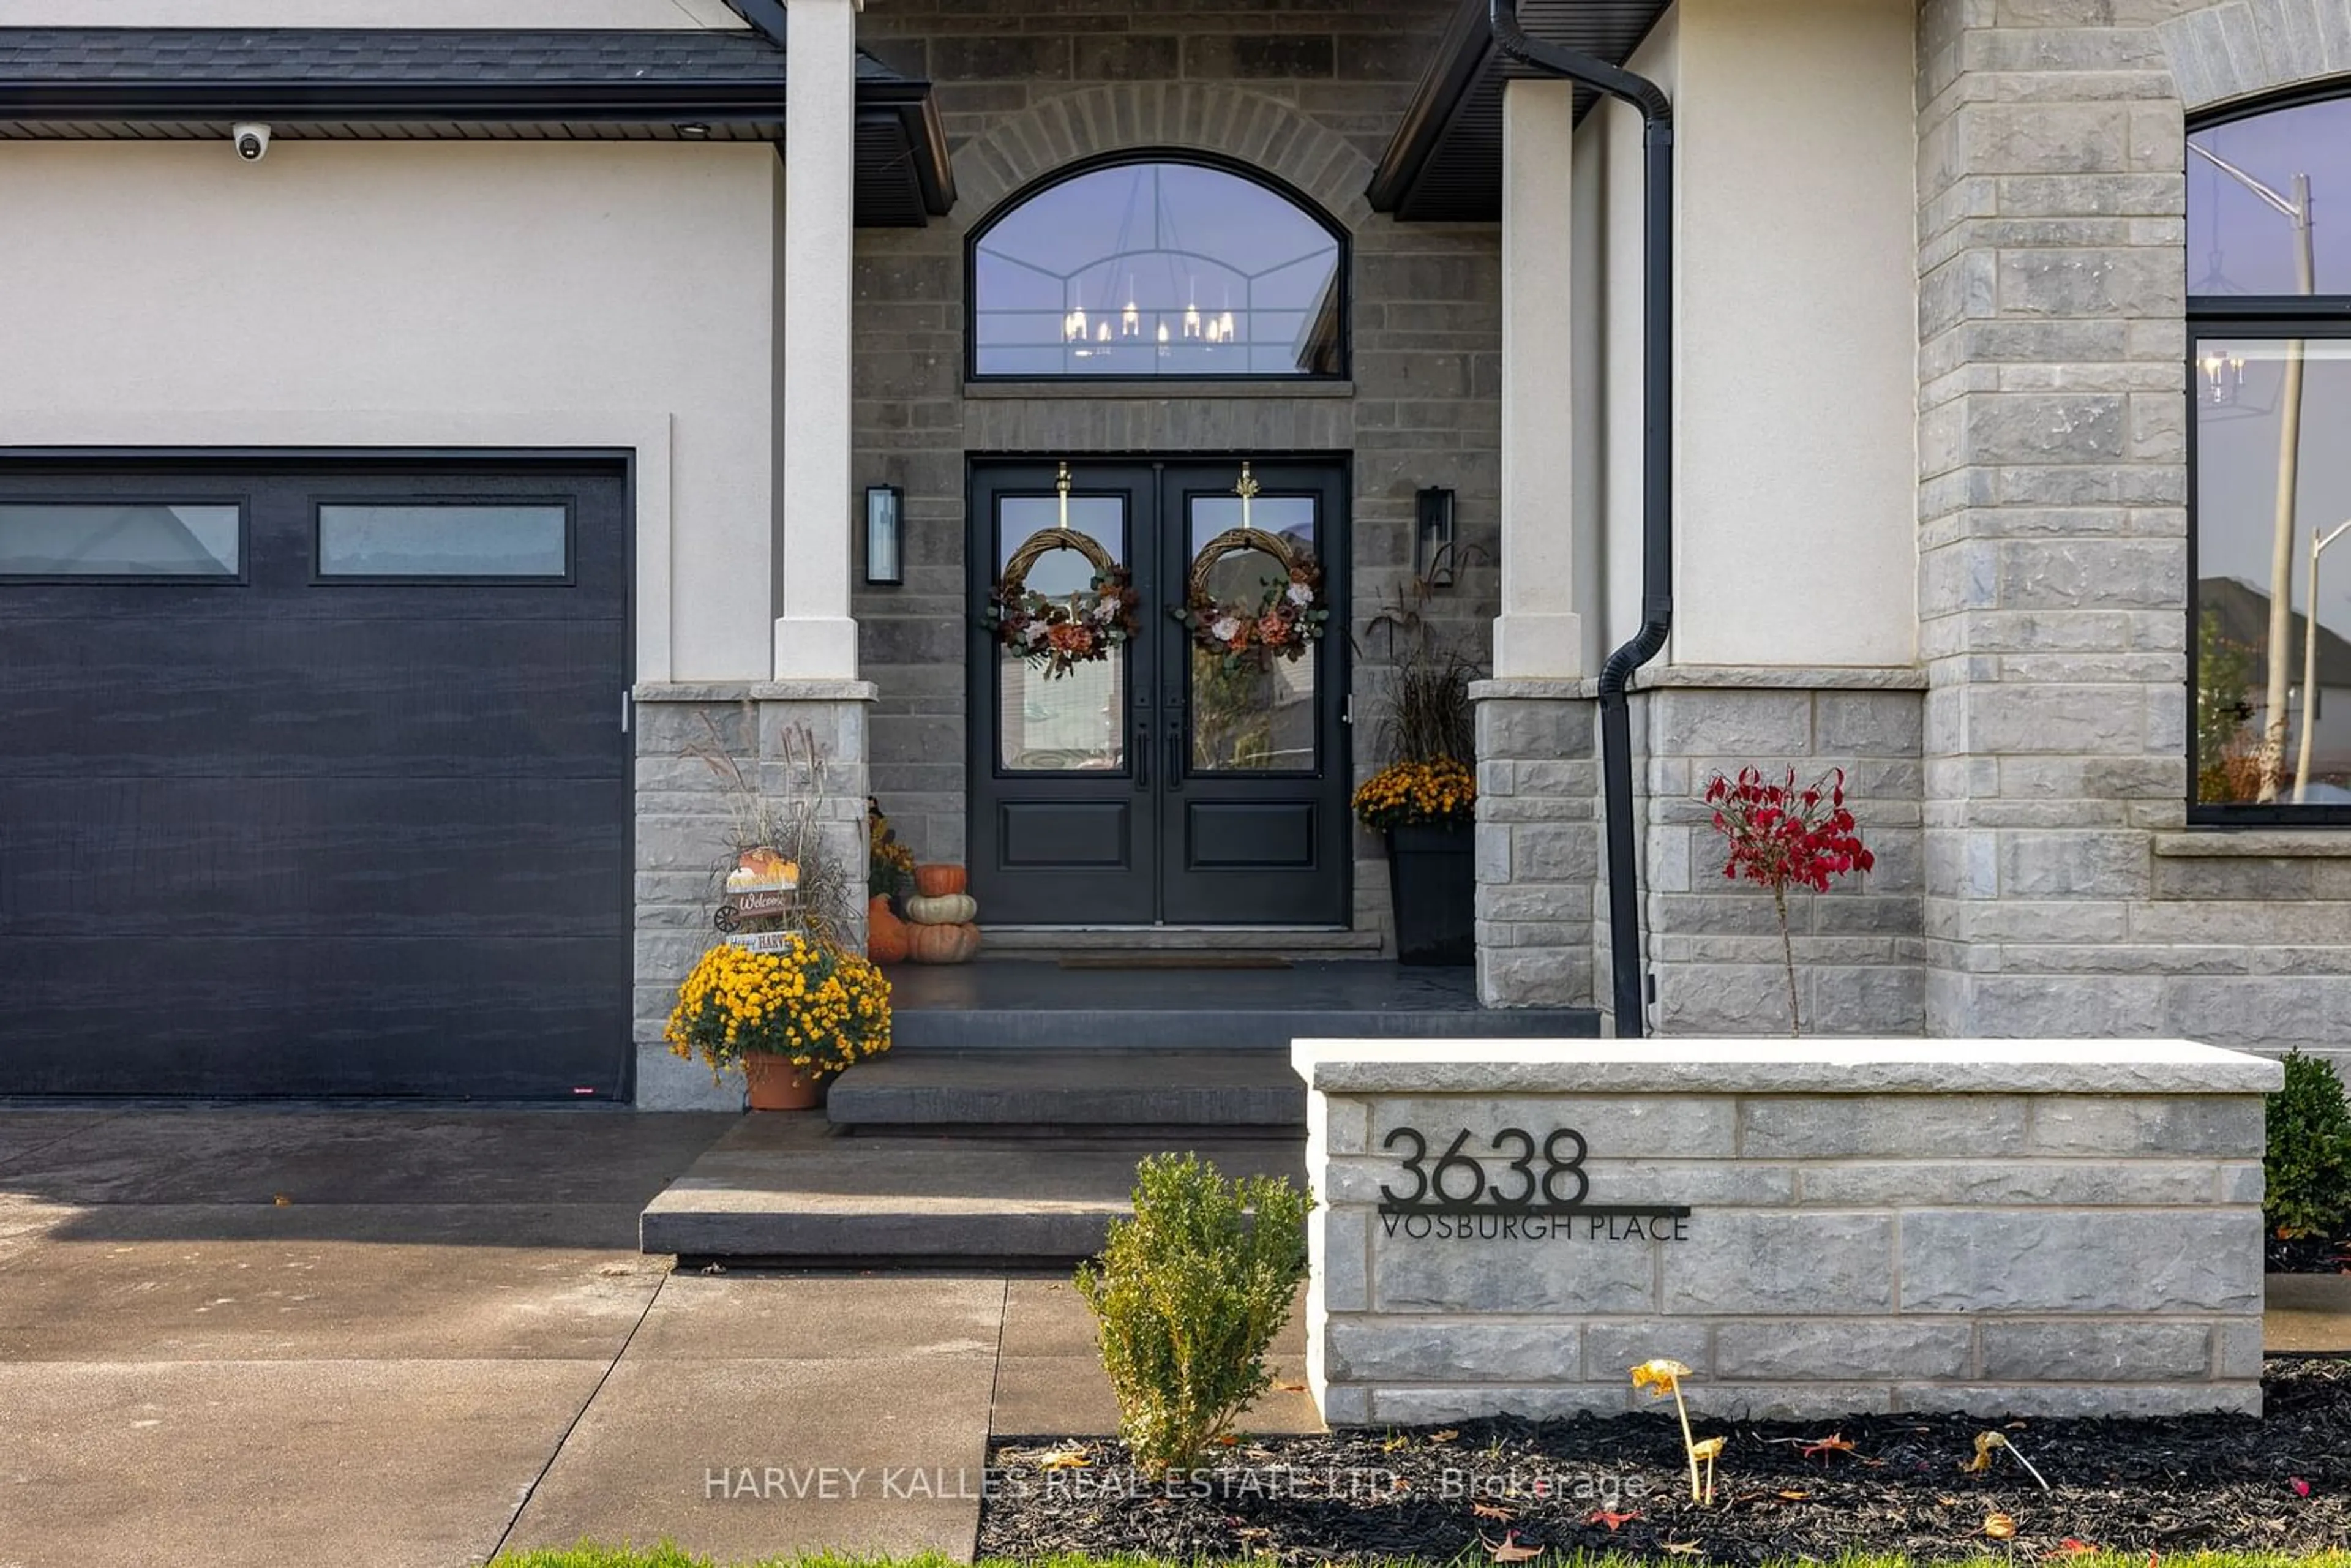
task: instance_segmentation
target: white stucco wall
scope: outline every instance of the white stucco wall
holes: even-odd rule
[[[1908,0],[1678,0],[1630,63],[1667,90],[1676,106],[1677,245],[1676,631],[1664,657],[1677,664],[1908,665],[1916,648],[1913,4]],[[1605,295],[1596,371],[1604,405],[1585,413],[1584,444],[1605,464],[1589,516],[1601,537],[1602,580],[1593,600],[1608,646],[1628,638],[1640,623],[1642,126],[1635,110],[1608,102],[1588,116],[1579,133],[1578,175],[1596,162],[1599,183],[1588,207],[1604,230],[1579,266],[1597,271]]]
[[[1698,664],[1908,665],[1916,652],[1916,243],[1913,0],[1680,0],[1678,118],[1680,242],[1678,520],[1674,663]]]
[[[0,143],[0,205],[10,233],[0,259],[0,444],[630,445],[639,452],[637,601],[639,679],[765,679],[770,672],[777,157],[768,145],[282,142],[255,166],[216,143]]]
[[[0,0],[0,26],[450,27],[645,28],[739,27],[745,25],[722,0]]]

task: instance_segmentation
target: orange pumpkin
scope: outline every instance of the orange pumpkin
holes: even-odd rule
[[[967,875],[965,866],[952,864],[924,864],[915,866],[914,876],[917,893],[925,897],[935,897],[965,893],[967,885]]]
[[[891,964],[905,961],[909,955],[908,927],[893,914],[888,895],[875,894],[869,900],[869,919],[868,955],[875,963]]]
[[[981,944],[979,927],[971,924],[905,926],[911,956],[915,963],[936,965],[953,965],[970,961]]]

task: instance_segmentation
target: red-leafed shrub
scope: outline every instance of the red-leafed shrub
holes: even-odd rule
[[[1852,872],[1866,873],[1874,867],[1874,856],[1862,841],[1855,816],[1845,806],[1844,770],[1835,768],[1801,787],[1792,768],[1781,781],[1767,781],[1760,768],[1743,767],[1734,779],[1717,772],[1706,788],[1703,798],[1712,809],[1712,825],[1729,843],[1723,873],[1727,879],[1750,881],[1771,889],[1782,933],[1792,1036],[1801,1033],[1801,1018],[1788,914],[1788,893],[1798,886],[1824,894],[1834,881]]]

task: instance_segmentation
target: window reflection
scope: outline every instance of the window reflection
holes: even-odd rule
[[[1119,770],[1126,765],[1123,746],[1127,656],[1122,650],[1110,658],[1076,665],[1054,679],[1008,649],[998,647],[999,753],[1002,767],[1021,771]],[[999,499],[997,524],[997,570],[1000,578],[1017,553],[1039,534],[1060,526],[1060,500],[1054,497],[1006,497]],[[1125,506],[1122,497],[1072,496],[1068,502],[1068,528],[1096,542],[1116,564],[1127,565]],[[1025,575],[1028,586],[1055,598],[1085,591],[1091,586],[1096,568],[1080,549],[1063,546],[1038,554]]]
[[[974,248],[974,371],[990,376],[1332,376],[1343,372],[1341,244],[1320,222],[1269,186],[1217,167],[1176,162],[1141,162],[1094,169],[1040,191],[989,227]]]
[[[2197,363],[2241,364],[2241,379],[2219,399],[2198,378],[2197,419],[2194,746],[2194,798],[2200,803],[2351,804],[2351,535],[2335,532],[2351,512],[2351,341],[2203,338],[2197,342]],[[2289,442],[2290,368],[2297,353],[2303,361],[2298,438]],[[2314,646],[2304,635],[2312,614],[2312,546],[2319,540]],[[2282,476],[2291,505],[2279,507]]]

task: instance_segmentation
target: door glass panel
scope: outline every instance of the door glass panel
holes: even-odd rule
[[[1259,495],[1249,507],[1249,524],[1270,538],[1259,546],[1228,537],[1243,526],[1242,502],[1236,497],[1195,497],[1188,503],[1188,588],[1202,589],[1221,613],[1210,628],[1225,637],[1243,636],[1249,646],[1228,655],[1189,642],[1191,769],[1196,772],[1290,772],[1317,768],[1316,686],[1319,663],[1316,643],[1300,643],[1274,612],[1292,594],[1290,563],[1319,564],[1319,535],[1314,497]]]
[[[1050,677],[1044,664],[998,644],[999,764],[1016,771],[1116,771],[1126,767],[1123,735],[1128,653],[1121,647],[1105,658],[1073,664]],[[996,564],[999,581],[1018,556],[1029,556],[1024,580],[1029,590],[1062,601],[1090,590],[1099,566],[1080,543],[1024,549],[1061,526],[1059,497],[1001,497],[998,501]],[[1067,526],[1115,566],[1128,565],[1125,499],[1115,496],[1070,497]]]
[[[241,507],[234,504],[195,505],[163,502],[0,504],[0,576],[236,578],[240,570]]]

